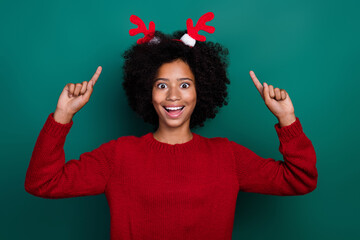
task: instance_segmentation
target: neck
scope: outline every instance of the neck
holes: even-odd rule
[[[192,133],[188,127],[186,128],[163,128],[159,127],[153,134],[154,137],[157,141],[166,143],[174,145],[175,144],[179,144],[184,143],[190,141],[193,137]]]

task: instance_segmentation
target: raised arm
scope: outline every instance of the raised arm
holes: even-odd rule
[[[54,119],[52,112],[48,117],[39,135],[35,145],[27,171],[24,185],[27,192],[38,197],[49,198],[66,198],[100,194],[104,192],[111,173],[114,145],[116,141],[115,139],[101,145],[92,151],[81,154],[78,160],[72,159],[65,163],[64,143],[67,135],[73,123],[72,119],[70,123],[65,124],[57,123]]]
[[[115,140],[103,144],[95,150],[81,154],[79,160],[72,159],[65,164],[65,154],[63,149],[66,137],[73,123],[72,117],[88,102],[93,91],[93,87],[97,81],[102,70],[100,65],[89,82],[85,81],[77,84],[70,83],[66,84],[60,95],[55,112],[49,115],[37,139],[32,155],[26,175],[25,184],[25,190],[33,195],[46,198],[64,198],[99,194],[104,192],[111,172],[111,163],[113,147]]]
[[[314,148],[311,142],[304,133],[302,127],[298,118],[296,116],[296,121],[290,125],[281,128],[279,124],[274,125],[280,141],[279,151],[283,156],[284,161],[259,156],[249,149],[233,141],[230,142],[235,158],[235,164],[236,172],[239,184],[239,191],[273,195],[303,195],[312,192],[317,186],[318,173],[316,167],[316,156]]]

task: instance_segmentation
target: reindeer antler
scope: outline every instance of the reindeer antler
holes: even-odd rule
[[[215,30],[216,29],[212,26],[208,26],[204,24],[214,18],[214,14],[213,12],[209,12],[201,16],[197,23],[195,27],[193,27],[193,23],[192,19],[189,18],[186,23],[187,25],[187,33],[194,39],[198,41],[206,41],[206,37],[198,34],[198,31],[203,30],[209,33],[213,33]]]
[[[155,25],[153,21],[152,20],[149,24],[149,29],[148,31],[145,24],[138,16],[134,15],[131,15],[130,17],[130,21],[135,24],[138,25],[138,28],[129,30],[129,34],[132,36],[142,33],[144,34],[144,37],[137,40],[137,44],[139,44],[144,43],[149,41],[154,37],[155,29]]]

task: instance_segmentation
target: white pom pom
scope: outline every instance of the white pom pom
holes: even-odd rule
[[[156,37],[154,37],[148,42],[151,44],[158,44],[160,42],[160,38],[159,38],[155,36]]]
[[[180,40],[185,44],[189,46],[194,47],[194,46],[196,42],[196,40],[191,37],[191,36],[186,33],[181,37],[181,39]]]

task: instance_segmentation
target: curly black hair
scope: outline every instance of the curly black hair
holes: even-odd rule
[[[203,42],[197,41],[194,47],[191,48],[180,41],[175,41],[171,39],[179,39],[188,31],[184,30],[174,32],[172,35],[167,35],[159,31],[155,31],[154,35],[161,41],[157,42],[148,42],[140,44],[135,43],[127,50],[122,54],[125,61],[123,67],[124,80],[123,85],[130,107],[145,121],[153,125],[155,131],[159,125],[159,119],[152,102],[152,88],[159,68],[162,64],[172,62],[175,60],[180,59],[188,64],[195,78],[195,85],[197,97],[196,105],[190,119],[190,128],[202,127],[207,118],[214,118],[223,105],[228,105],[228,101],[227,84],[230,84],[226,70],[229,64],[227,59],[228,49],[219,44],[208,41]]]

